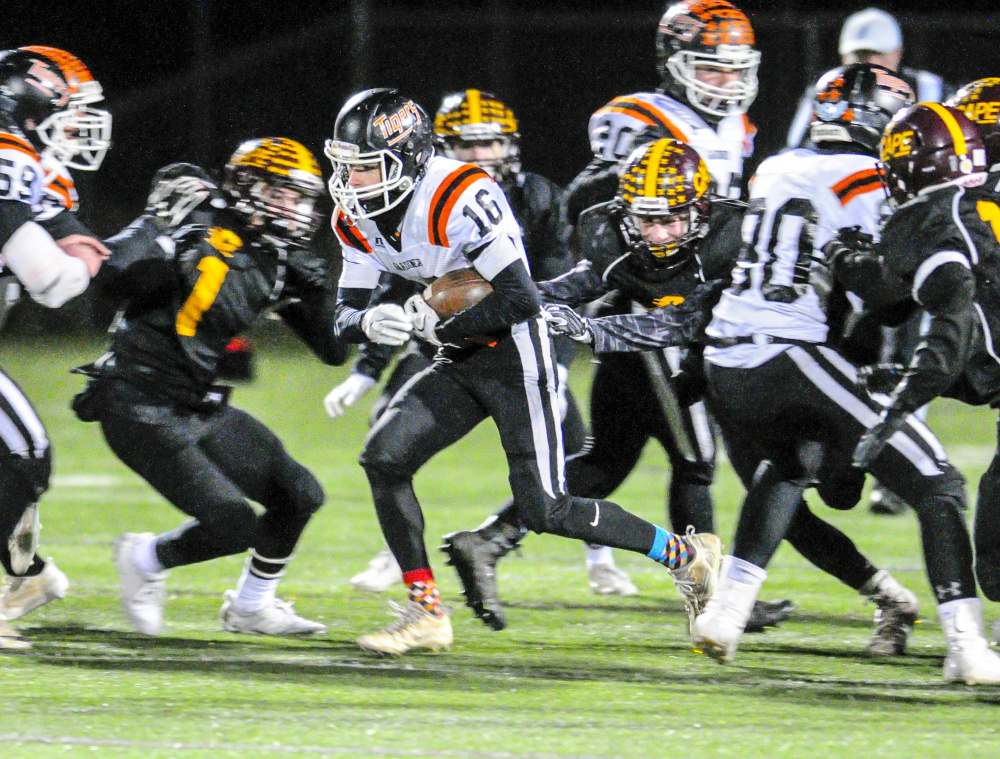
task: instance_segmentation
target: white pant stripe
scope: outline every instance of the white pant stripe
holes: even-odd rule
[[[556,495],[553,487],[548,436],[539,383],[539,369],[535,355],[535,348],[530,335],[531,321],[516,324],[511,329],[513,338],[521,359],[524,377],[524,384],[528,404],[537,465],[540,473],[542,487],[547,494],[554,499]]]
[[[880,416],[827,373],[802,347],[794,346],[787,353],[807,378],[828,397],[850,414],[866,428],[870,429],[878,423]],[[898,451],[918,469],[924,476],[933,476],[943,474],[937,462],[902,432],[897,432],[889,439],[889,444]]]
[[[552,357],[553,353],[547,324],[544,319],[536,320],[543,359],[547,376],[547,388],[549,396],[549,407],[554,412],[559,409],[558,390],[557,386],[558,378],[558,373]],[[556,475],[561,493],[566,491],[565,478],[565,462],[561,420],[553,413],[554,427],[557,444],[557,468]]]
[[[6,414],[0,411],[0,437],[10,452],[19,456],[26,458],[31,455],[27,442],[17,427]]]
[[[10,379],[0,372],[0,393],[9,404],[32,438],[33,454],[40,457],[50,447],[44,427],[34,411],[31,405],[19,389]],[[19,432],[18,437],[22,442],[22,448],[26,450],[26,444]]]
[[[715,452],[714,437],[709,422],[704,402],[699,401],[691,405],[688,409],[703,461],[710,461],[714,458]]]

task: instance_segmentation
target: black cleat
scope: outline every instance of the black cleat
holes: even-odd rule
[[[444,536],[441,550],[449,557],[447,563],[455,568],[464,589],[465,603],[484,623],[495,631],[503,630],[508,622],[500,603],[495,570],[497,560],[507,552],[494,542],[483,538],[478,531],[457,531]]]
[[[791,616],[795,608],[790,600],[785,599],[774,601],[756,601],[744,632],[751,633],[764,632],[766,627],[774,627]]]

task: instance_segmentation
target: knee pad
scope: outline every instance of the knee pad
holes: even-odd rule
[[[516,501],[515,506],[521,527],[538,534],[546,534],[551,532],[557,519],[555,518],[556,512],[567,509],[570,496],[562,495],[550,506],[544,503],[527,503],[523,501]]]
[[[691,462],[683,458],[680,462],[672,462],[673,471],[672,476],[675,480],[679,480],[687,483],[708,486],[713,483],[715,466],[714,461]]]
[[[296,511],[307,517],[318,511],[325,501],[325,494],[321,485],[312,473],[303,468],[302,474],[297,478],[291,491],[292,498]]]
[[[963,511],[968,508],[967,498],[966,481],[961,472],[950,464],[946,463],[940,465],[943,471],[941,475],[928,479],[932,486],[928,491],[924,500],[934,497],[943,497],[952,502],[957,510]]]
[[[377,424],[369,434],[358,460],[361,466],[367,471],[374,470],[390,476],[406,480],[411,479],[418,467],[412,464],[412,450],[405,440],[392,440],[389,435],[380,434],[380,428]]]

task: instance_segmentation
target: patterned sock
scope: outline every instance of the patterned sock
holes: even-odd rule
[[[431,614],[439,617],[443,615],[444,611],[439,590],[434,579],[432,571],[428,568],[403,573],[403,581],[406,586],[409,600],[418,604]]]
[[[654,560],[664,565],[671,570],[677,569],[687,564],[692,558],[687,545],[682,536],[668,531],[656,525],[656,533],[653,546],[647,555]]]

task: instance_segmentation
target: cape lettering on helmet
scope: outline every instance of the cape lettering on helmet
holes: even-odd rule
[[[340,282],[341,287],[374,287],[380,271],[385,271],[426,284],[456,269],[474,268],[488,280],[519,257],[527,265],[519,228],[504,193],[485,171],[478,166],[435,155],[427,162],[425,172],[413,192],[399,229],[399,238],[395,245],[387,239],[377,224],[380,217],[362,218],[349,222],[339,210],[334,216],[333,225],[343,251],[344,267]]]
[[[739,337],[756,334],[821,343],[827,338],[826,298],[830,288],[830,274],[821,250],[842,228],[855,226],[878,239],[882,208],[887,196],[877,172],[877,158],[858,154],[821,154],[798,148],[765,160],[754,175],[749,208],[743,227],[744,250],[733,274],[733,285],[725,291],[713,312],[713,321],[706,333],[713,337]],[[723,350],[706,348],[706,357],[725,366],[755,366],[787,349],[788,345],[750,345]]]
[[[743,113],[732,114],[721,119],[714,129],[692,108],[663,93],[640,92],[615,98],[594,113],[589,122],[589,134],[593,155],[606,160],[620,160],[631,152],[636,135],[650,128],[662,130],[662,136],[670,136],[693,147],[704,159],[720,195],[739,198],[744,159],[752,153],[756,130]]]

